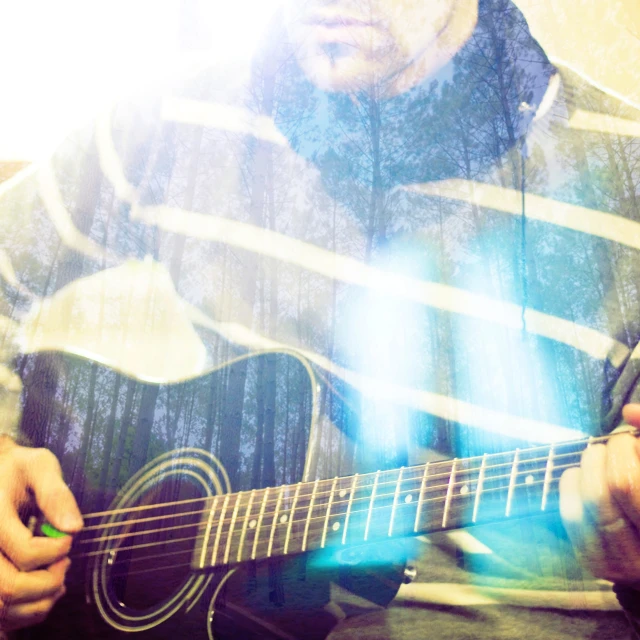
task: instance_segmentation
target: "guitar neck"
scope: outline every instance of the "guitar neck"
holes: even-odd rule
[[[555,511],[558,507],[558,484],[563,471],[579,463],[581,453],[591,440],[586,440],[463,459],[458,459],[360,475],[216,496],[212,498],[201,526],[204,530],[192,558],[192,569],[203,570],[214,567],[301,553],[326,547],[359,544],[380,539],[422,534]]]

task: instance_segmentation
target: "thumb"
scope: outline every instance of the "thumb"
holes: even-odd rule
[[[30,454],[35,459],[26,464],[24,469],[27,483],[33,492],[37,504],[46,519],[56,528],[63,532],[71,534],[79,532],[83,526],[83,520],[73,494],[64,482],[59,464],[55,456],[49,451],[45,449],[33,449]]]

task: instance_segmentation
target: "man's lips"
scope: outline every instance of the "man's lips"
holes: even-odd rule
[[[330,28],[359,27],[372,27],[377,25],[376,21],[361,18],[344,15],[333,15],[331,16],[312,16],[304,21],[305,24],[312,26],[318,26],[332,29]]]

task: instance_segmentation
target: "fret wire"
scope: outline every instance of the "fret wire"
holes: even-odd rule
[[[255,530],[255,534],[253,544],[251,560],[255,560],[258,541],[260,533],[262,526],[266,504],[267,496],[270,488],[266,488],[263,497]]]
[[[542,468],[532,470],[528,469],[522,472],[518,471],[516,475],[519,477],[526,474],[542,472]],[[492,480],[502,480],[510,476],[504,475],[500,475],[489,478]],[[435,487],[429,487],[429,491],[441,489],[448,485],[441,484]],[[462,486],[469,483],[460,481],[453,482],[453,487]],[[414,491],[413,488],[407,491],[400,490],[398,495],[403,495],[406,493],[410,493]],[[391,493],[386,493],[384,494],[378,494],[382,497],[388,497],[390,498],[395,494]],[[560,470],[564,468],[577,465],[556,466],[556,468]],[[341,502],[334,500],[333,504],[344,504],[345,500]],[[96,539],[93,539],[93,542],[100,540],[108,539],[110,538],[100,538]],[[408,480],[403,478],[402,485],[406,485]],[[271,502],[268,498],[264,501],[267,505]],[[382,485],[382,483],[378,482],[378,490]],[[358,498],[355,500],[364,500],[369,498]],[[131,523],[126,522],[122,522],[123,526]],[[456,476],[460,470],[456,467]],[[120,537],[127,537],[129,534],[124,534]],[[225,524],[231,520],[224,519]],[[169,530],[166,528],[164,529],[160,529],[157,531]],[[182,528],[182,526],[172,527],[173,528]],[[111,536],[111,539],[118,537],[119,536]],[[171,517],[176,517],[173,513]],[[230,494],[228,495],[232,496],[235,494]],[[191,525],[183,525],[187,527]]]
[[[307,539],[310,522],[312,512],[315,498],[315,493],[317,489],[318,483],[318,479],[316,479],[314,483],[310,501],[310,503],[306,520],[302,545],[301,551],[304,552],[306,549]]]
[[[220,516],[220,521],[218,525],[212,554],[211,565],[216,566],[217,554],[220,538],[224,524],[224,518],[228,504],[229,500],[230,494],[226,494],[224,499],[222,508]]]
[[[473,474],[479,472],[481,467],[463,467],[460,465],[476,459],[474,458],[468,458],[464,459],[456,458],[456,478]],[[429,462],[429,471],[432,471],[433,465],[437,464],[441,467],[444,463],[449,465],[449,470],[441,473],[429,473],[429,479],[446,478],[450,477],[450,467],[452,460],[437,463]],[[419,481],[419,477],[406,477],[406,473],[410,471],[414,472],[426,470],[426,465],[418,465],[413,467],[405,468],[405,478],[402,482]],[[485,471],[490,471],[505,467],[511,469],[512,463],[512,459],[502,463],[491,465],[485,463]],[[529,459],[523,459],[522,455],[526,451],[520,450],[520,461],[527,464],[530,464],[539,462],[546,463],[547,456],[540,457]],[[556,454],[556,459],[580,456],[581,451],[575,451],[562,454]],[[515,451],[511,451],[500,454],[486,454],[478,457],[481,461],[483,457],[487,460],[497,455],[512,456]],[[393,485],[395,488],[396,480],[382,481],[378,481],[378,489],[384,486]],[[431,490],[436,489],[443,489],[448,486],[448,482],[428,488]],[[359,478],[374,477],[375,473],[369,474],[360,474]],[[323,492],[318,490],[316,497],[328,495],[329,491]],[[393,474],[397,473],[398,469],[394,469],[387,472],[380,472],[387,474]],[[461,485],[466,483],[466,481],[460,480],[456,480],[456,485]],[[509,473],[499,477],[509,477]],[[311,486],[314,483],[307,483]],[[534,449],[538,450],[539,446]],[[338,504],[337,500],[334,504]]]
[[[576,464],[560,465],[554,467],[554,470],[562,471],[564,468],[568,468],[572,466],[577,466],[577,461]],[[490,479],[495,480],[506,478],[506,476],[498,476]],[[517,476],[521,476],[526,474],[529,470],[525,470],[527,471],[517,473]],[[264,504],[268,503],[268,495],[265,495],[263,501]],[[440,500],[439,498],[429,499],[429,502],[437,502]],[[522,486],[531,486],[531,483],[526,483],[523,485],[515,485],[519,487]],[[494,490],[504,490],[504,487],[500,487]],[[539,481],[533,484],[539,485],[541,484]],[[389,493],[384,495],[390,496],[393,494]],[[577,451],[574,455],[574,457],[579,454]],[[562,453],[563,457],[567,457],[567,454],[563,454]],[[542,471],[539,469],[534,471],[537,472]],[[241,550],[239,555],[241,558]],[[493,489],[489,491],[494,491]],[[353,495],[351,497],[353,500]],[[250,513],[250,510],[247,511]]]
[[[267,557],[271,557],[271,553],[273,545],[273,541],[279,512],[282,502],[283,495],[286,485],[282,485],[279,492],[274,515],[271,527],[268,546]]]
[[[468,508],[465,504],[457,507],[455,505],[449,512],[449,521],[452,515],[456,516],[467,512]],[[534,486],[538,486],[542,485],[542,481],[538,481],[530,484],[524,483],[515,485],[515,489],[522,489],[527,490]],[[503,491],[504,493],[505,487],[498,487],[482,490],[487,494]],[[430,531],[435,530],[438,519],[434,518],[430,521],[433,523],[433,527],[427,527],[424,529]],[[503,516],[491,517],[486,522],[498,522],[504,518],[504,514]],[[432,500],[435,504],[436,509],[442,505],[442,501],[436,498]],[[473,495],[473,491],[463,497],[469,500]],[[552,482],[559,484],[559,479],[554,479]],[[538,510],[529,510],[528,512],[532,514]],[[463,522],[461,526],[464,527],[465,523]]]
[[[537,481],[533,483],[521,483],[515,485],[515,489],[527,489],[533,486],[538,486],[542,485],[542,481]],[[438,497],[425,500],[425,503],[432,503],[437,507],[444,504],[445,500]],[[483,492],[487,494],[501,491],[505,491],[506,487],[502,486],[502,487],[489,488],[483,489]],[[473,495],[474,492],[470,492],[464,495],[464,499],[470,499]],[[354,513],[365,513],[365,509],[355,510]],[[555,478],[551,481],[557,484],[559,482],[559,478]],[[455,510],[450,508],[449,513],[455,513]],[[434,524],[437,519],[433,519]],[[495,520],[500,520],[500,518],[496,518]],[[468,507],[464,507],[465,511]],[[384,506],[379,508],[385,508]]]
[[[460,476],[479,472],[481,467],[461,467],[460,464],[472,460],[472,458],[462,459],[456,458],[456,476]],[[505,467],[511,468],[512,464],[512,459],[503,463],[491,465],[484,464],[484,468],[489,471]],[[529,459],[522,459],[521,455],[524,451],[520,449],[520,461],[528,464],[540,462],[546,463],[547,456],[540,457]],[[449,465],[449,470],[441,473],[429,473],[429,479],[450,477],[450,466],[453,460],[446,461]],[[580,456],[582,451],[576,451],[556,455],[555,459]],[[405,471],[426,470],[426,465],[420,465],[416,467],[405,468]],[[386,484],[395,484],[395,481],[380,482],[378,486],[380,487]],[[481,458],[487,459],[496,454],[484,454]],[[437,486],[434,488],[443,488],[448,486],[448,482]],[[441,465],[445,463],[435,463],[429,462],[428,465],[432,465],[437,464]],[[515,451],[509,451],[508,455],[513,455]],[[456,483],[459,484],[464,484],[463,480]],[[419,480],[415,476],[412,480]],[[398,470],[391,470],[392,473]],[[507,455],[506,453],[499,455]],[[504,476],[508,478],[508,474]]]
[[[241,562],[241,557],[246,535],[247,528],[251,511],[251,508],[254,500],[255,494],[255,490],[251,490],[249,500],[246,511],[242,529],[241,534],[237,557],[238,564]]]
[[[370,498],[369,508],[368,511],[364,536],[364,541],[367,541],[369,532],[370,524],[375,497],[377,485],[379,477],[380,471],[376,471],[372,492]]]
[[[309,529],[309,533],[314,533],[320,536],[320,532],[324,526],[324,520],[325,516],[316,516],[311,519],[311,525]],[[456,516],[466,511],[468,507],[457,508],[452,501],[448,511],[448,524]],[[364,509],[352,510],[352,514],[369,514],[373,511],[385,509],[389,509],[388,505],[381,507],[376,507]],[[497,491],[504,491],[506,487],[499,487],[486,489],[486,493],[493,493]],[[443,499],[439,498],[432,498],[424,502],[435,502],[438,507],[443,503]],[[515,485],[515,489],[527,489],[532,485],[525,483]],[[464,494],[465,498],[470,499],[474,494]],[[409,504],[405,505],[399,505],[399,508],[408,508]],[[436,518],[429,519],[435,526]],[[535,484],[540,485],[540,481]]]
[[[396,487],[394,494],[393,502],[388,532],[388,536],[391,537],[392,535],[394,520],[398,499],[401,484],[401,480],[404,469],[404,467],[401,467],[398,476]]]
[[[119,551],[124,551],[126,550],[152,546],[156,546],[160,544],[167,544],[161,541],[142,545],[133,545],[129,547],[119,547]],[[181,538],[172,540],[171,543],[176,543],[188,540],[197,540],[204,536],[197,536],[193,537]],[[85,557],[98,555],[105,552],[101,551],[94,552],[90,552],[82,555],[81,557]],[[523,483],[516,485],[516,488],[527,488],[531,486],[531,484]],[[501,490],[503,491],[504,487],[486,490],[489,492]],[[437,501],[442,499],[434,498],[429,501]],[[543,483],[539,481],[532,484],[539,485]],[[369,510],[360,510],[359,513],[363,513]],[[554,479],[553,482],[558,482],[559,479]],[[322,517],[318,517],[314,520],[320,520]],[[565,467],[570,469],[570,466]],[[202,528],[202,525],[198,526]]]
[[[544,511],[546,507],[548,492],[548,487],[551,476],[552,478],[553,466],[553,456],[554,448],[553,443],[550,448],[545,469],[545,475],[543,487],[542,500],[541,510]]]
[[[237,496],[232,514],[231,522],[228,533],[225,547],[224,564],[228,564],[232,537],[243,493],[244,492],[239,492]]]
[[[585,447],[588,442],[595,443],[607,442],[610,438],[623,433],[639,436],[639,430],[632,428],[603,436],[585,438],[574,441],[555,443],[559,447]],[[84,520],[101,518],[107,516],[140,512],[158,507],[159,505],[153,504],[98,512],[83,514]],[[168,502],[160,504],[165,507],[170,506],[205,501],[211,496],[204,496],[198,498]],[[492,458],[509,455],[514,452],[504,452],[493,454],[485,454],[466,458],[463,462],[470,463],[476,460],[481,460],[483,455],[487,455]],[[523,452],[531,454],[540,450],[548,450],[548,444],[532,447]],[[561,454],[556,454],[555,458],[577,455],[582,451],[574,451]],[[416,465],[410,469],[422,471],[424,465]],[[542,458],[533,458],[527,462],[534,462],[546,459],[546,455]],[[100,525],[100,529],[118,525],[116,522],[104,526]],[[496,465],[491,465],[487,468],[506,466],[509,462]],[[429,463],[435,465],[446,465],[449,461]],[[477,471],[480,467],[470,467],[468,471]],[[89,530],[89,525],[83,531]],[[126,523],[131,524],[133,520]],[[207,512],[203,509],[202,513]]]
[[[521,483],[515,485],[515,489],[526,489],[532,486],[537,486],[542,485],[542,481],[538,481],[533,483]],[[424,500],[425,503],[434,503],[436,506],[441,505],[445,502],[445,498],[435,497]],[[317,516],[310,518],[311,522],[319,525],[317,528],[318,531],[323,524],[325,516]],[[482,489],[484,493],[493,493],[499,491],[504,491],[508,488],[505,485],[498,487]],[[369,507],[362,509],[352,510],[351,513],[356,514],[360,514],[369,513]],[[388,504],[380,507],[374,507],[373,511],[389,509]],[[473,490],[462,497],[469,500],[474,494]],[[371,500],[367,497],[358,499],[358,501]],[[408,508],[410,505],[398,505],[402,508]],[[557,483],[559,479],[555,479],[552,481]],[[383,494],[390,497],[393,494]],[[450,508],[449,512],[454,511]],[[504,478],[508,476],[501,476]],[[296,522],[303,522],[301,520]]]
[[[287,556],[289,542],[293,523],[295,516],[295,511],[300,489],[302,483],[298,481],[295,491],[287,529],[285,541],[283,554]]]
[[[203,542],[200,565],[201,569],[205,567],[205,559],[212,525],[213,517],[219,496],[217,494],[214,499],[213,504],[210,510],[205,532]]]
[[[478,472],[481,467],[461,467],[460,465],[476,459],[477,458],[456,459],[456,477],[471,475]],[[446,464],[451,465],[452,460],[435,463],[431,462],[424,465],[418,465],[411,467],[405,467],[405,474],[410,471],[420,471],[421,475],[428,465],[430,472],[435,464],[441,466]],[[522,454],[533,449],[519,451],[521,462],[529,464],[540,462],[546,463],[547,456],[528,459],[522,459]],[[489,471],[505,467],[512,467],[512,459],[502,463],[491,465],[485,464],[485,470]],[[583,451],[575,451],[554,455],[556,459],[580,456]],[[429,473],[429,479],[450,477],[450,466],[448,471],[437,473]],[[486,454],[478,457],[481,461],[483,457],[489,458],[497,456],[512,456],[515,452],[511,451],[499,454]],[[396,479],[378,483],[378,488],[390,485],[396,486]],[[402,482],[419,481],[419,476],[406,477]],[[330,493],[329,491],[316,491],[316,498],[321,497]],[[448,486],[448,482],[429,488],[432,489],[444,488]],[[360,474],[359,478],[374,477],[376,472],[369,474]],[[389,475],[397,473],[398,469],[393,469],[386,472],[379,472]],[[267,501],[267,506],[276,502],[277,498]],[[463,480],[457,480],[456,485],[466,484]],[[311,483],[304,483],[311,486],[315,483]],[[509,477],[507,474],[499,477]],[[536,446],[535,451],[541,448]],[[346,475],[343,479],[350,477]],[[332,481],[327,479],[327,483]],[[338,504],[337,500],[334,504]]]
[[[330,517],[331,507],[333,499],[335,492],[335,487],[339,477],[336,476],[333,481],[331,491],[329,496],[328,505],[326,512],[323,530],[321,542],[321,548],[325,547],[328,523]]]
[[[463,467],[462,464],[475,460],[475,456],[474,458],[456,459],[456,477],[471,475],[480,471],[480,466],[476,467]],[[429,473],[429,479],[448,478],[450,474],[450,467],[452,460],[440,462],[429,462],[429,471],[433,471],[433,466],[437,464],[439,466],[448,465],[448,470],[441,473]],[[407,472],[414,472],[419,471],[421,476],[427,465],[426,464],[409,467],[405,467],[404,482],[408,482],[412,480],[419,481],[419,476],[409,477],[406,476]],[[379,473],[386,475],[393,475],[395,478],[388,481],[378,481],[378,488],[385,486],[392,485],[395,487],[396,482],[395,475],[399,469],[393,469],[388,471]],[[507,467],[511,468],[512,464],[512,458],[504,462],[497,464],[490,465],[485,463],[485,468],[487,471]],[[523,459],[521,455],[532,449],[524,451],[520,449],[520,461],[529,464],[539,462],[546,463],[547,456],[528,459]],[[511,451],[498,454],[484,454],[478,457],[479,460],[492,458],[498,456],[512,456],[515,451]],[[581,451],[576,451],[556,455],[557,459],[581,455]],[[316,491],[316,498],[318,498],[329,495],[330,491]],[[368,474],[360,474],[360,478],[375,477],[375,472]],[[448,482],[440,485],[436,485],[434,489],[448,487]],[[274,498],[266,504],[275,504],[277,498]],[[326,484],[332,483],[332,478],[323,482]],[[302,484],[308,484],[310,487],[315,483],[310,482]],[[455,484],[464,484],[462,479]],[[536,452],[540,447],[535,448]],[[341,479],[349,478],[348,476]]]
[[[426,493],[432,493],[436,490],[451,486],[453,487],[464,486],[468,482],[459,482],[455,481],[446,485],[442,484],[435,487],[428,487]],[[492,482],[497,481],[506,480],[509,476],[505,474],[491,477],[485,475],[485,480],[482,482],[486,482],[487,478]],[[365,500],[370,500],[370,497],[354,498],[355,492],[352,492],[349,501],[354,502],[362,502]],[[376,490],[378,497],[391,497],[395,494],[390,493],[380,494],[378,490],[382,484],[379,481]],[[515,477],[520,477],[530,475],[532,470],[526,469],[527,470],[517,472]],[[440,497],[426,499],[430,503],[436,503],[442,500]],[[508,487],[503,486],[493,489],[489,489],[486,491],[504,490]],[[565,465],[554,467],[558,470],[576,465]],[[404,494],[413,492],[414,488],[407,491],[399,491],[399,496]],[[334,500],[332,506],[336,504],[344,504],[344,501],[341,502]],[[538,473],[542,472],[542,468],[533,470],[534,473]],[[422,514],[422,510],[416,514],[418,518]],[[458,474],[459,470],[456,463],[456,476]],[[343,537],[346,543],[346,537],[343,531]],[[311,517],[312,522],[318,518]],[[402,485],[406,484],[406,480],[403,480]],[[325,516],[320,516],[318,517],[324,519]],[[305,520],[295,521],[298,522],[302,522]],[[268,504],[269,500],[264,501]],[[316,492],[316,498],[317,496],[319,492]],[[359,510],[364,513],[365,510]],[[526,486],[524,485],[515,485],[518,486]],[[452,494],[452,499],[455,494]],[[477,495],[477,488],[476,490],[476,497]],[[354,476],[354,482],[356,479]],[[541,484],[539,482],[535,484]]]
[[[348,526],[351,512],[356,485],[359,474],[355,473],[353,476],[347,508],[344,527],[342,539],[342,545],[346,544],[346,539]]]
[[[486,453],[483,457],[480,469],[478,480],[476,484],[476,493],[474,503],[473,513],[472,518],[472,522],[475,523],[477,519],[478,508],[484,480],[485,467],[486,459]]]
[[[562,471],[564,469],[577,466],[577,461],[575,464],[561,465],[555,466],[554,470]],[[523,476],[526,474],[529,475],[531,470],[524,470],[526,471],[516,473],[518,477]],[[490,478],[492,480],[500,480],[504,479],[509,476],[503,475]],[[111,536],[111,538],[105,538],[108,539],[112,539],[118,537],[128,537],[128,534],[124,534],[120,536]],[[429,499],[429,502],[437,502],[442,499],[435,497],[437,498]],[[519,487],[522,486],[531,486],[532,483],[526,483],[522,485],[515,485]],[[381,494],[385,497],[390,497],[394,494],[390,493],[385,494]],[[534,470],[535,474],[536,473],[542,472],[542,468]],[[492,490],[503,490],[506,488],[503,486]],[[102,539],[96,539],[86,542],[96,542]],[[366,500],[368,498],[357,498],[358,501]],[[542,483],[539,481],[532,484],[539,485]],[[265,504],[269,502],[268,497],[264,501]],[[462,483],[452,483],[455,485],[458,485]],[[158,529],[158,531],[163,531],[163,529]],[[202,525],[199,525],[199,528],[202,528]],[[183,528],[181,526],[174,528]],[[441,489],[444,485],[440,485]],[[336,504],[338,503],[334,502]]]
[[[147,534],[178,529],[190,528],[193,525],[180,525],[176,526],[172,526],[148,530],[143,533]],[[93,539],[85,542],[95,543],[101,540],[111,540],[121,538],[126,538],[131,536],[130,532],[129,533],[121,534],[104,538]],[[386,494],[382,494],[379,496],[383,498],[393,496],[392,492]],[[369,496],[361,498],[355,500],[360,501],[369,500]],[[223,518],[222,523],[223,525],[231,521]],[[312,520],[322,519],[325,516],[318,516],[320,517],[312,518]],[[198,529],[202,529],[204,525],[202,523],[198,525]],[[235,494],[225,494],[229,496],[229,501]],[[335,500],[333,504],[337,504]],[[386,506],[380,508],[387,508]],[[366,510],[362,510],[364,513]],[[268,502],[268,500],[264,502]]]
[[[513,493],[513,489],[518,462],[519,450],[516,448],[510,474],[509,487],[505,512],[505,516],[509,518],[511,511],[511,506]]]
[[[455,475],[456,471],[455,467],[457,458],[456,460],[455,457],[452,463],[451,472],[447,489],[447,494],[446,494],[444,510],[442,521],[442,529],[446,528],[448,513],[451,501],[453,485],[455,481]]]
[[[139,548],[158,545],[161,544],[166,544],[166,542],[159,541],[161,542],[146,544],[148,545],[134,545],[130,547],[119,548],[122,551],[135,548]],[[183,538],[179,539],[170,541],[174,543],[186,540],[193,540],[194,538]],[[525,488],[529,485],[524,484],[516,486]],[[104,553],[102,552],[86,554],[84,555],[95,555],[98,553]],[[365,510],[361,510],[360,513],[364,513]],[[321,518],[315,518],[317,520]]]
[[[421,507],[423,502],[426,479],[427,478],[430,464],[428,461],[425,465],[424,470],[421,481],[419,496],[416,514],[414,525],[414,532],[418,532]]]

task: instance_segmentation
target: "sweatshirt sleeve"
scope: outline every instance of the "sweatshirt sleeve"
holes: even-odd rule
[[[28,377],[22,328],[26,317],[35,306],[60,286],[64,269],[73,261],[88,259],[71,246],[80,235],[78,221],[85,211],[86,198],[83,183],[91,166],[92,133],[88,129],[68,137],[51,158],[29,165],[0,185],[0,434],[18,438],[23,400],[23,381]]]

